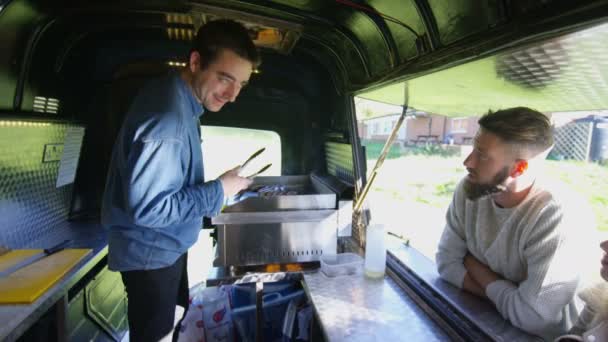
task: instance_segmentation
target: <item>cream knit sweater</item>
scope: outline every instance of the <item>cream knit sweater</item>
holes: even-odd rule
[[[593,217],[585,202],[575,195],[563,190],[550,190],[536,181],[526,199],[515,208],[499,208],[489,195],[473,202],[465,198],[462,180],[456,190],[446,216],[446,226],[439,243],[436,260],[440,276],[461,289],[466,271],[462,261],[467,251],[505,279],[493,282],[486,287],[486,295],[495,305],[498,311],[515,326],[550,341],[569,330],[583,307],[576,295],[581,285],[579,270],[587,269],[586,265],[597,265],[597,253],[585,253],[586,250],[597,250],[597,242],[591,243],[588,238],[595,229]]]
[[[581,291],[579,296],[585,302],[585,308],[579,316],[578,320],[570,332],[572,334],[580,335],[584,341],[593,341],[597,342],[608,341],[608,282],[602,279],[598,283]]]

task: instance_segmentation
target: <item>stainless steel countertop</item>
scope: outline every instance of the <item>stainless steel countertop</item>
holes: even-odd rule
[[[304,279],[303,285],[307,294],[311,300],[323,332],[328,341],[401,341],[409,339],[413,341],[450,341],[449,335],[438,325],[401,289],[397,283],[388,276],[381,279],[368,279],[362,274],[336,277],[332,278],[326,276],[320,270],[301,272]],[[224,282],[231,283],[236,279],[224,268],[216,268],[211,270],[206,285],[217,285]],[[346,247],[348,251],[361,252],[349,242]]]
[[[388,274],[381,280],[368,279],[363,274],[330,278],[319,272],[304,274],[306,290],[314,305],[321,327],[329,341],[448,341],[451,337],[436,323],[423,310]],[[404,245],[399,239],[387,239],[389,251],[411,269],[425,282],[436,291],[460,313],[478,325],[480,329],[497,341],[515,341],[520,342],[539,341],[538,337],[530,335],[511,325],[508,321],[504,320],[490,303],[463,292],[440,279],[434,263],[414,249]],[[345,251],[362,253],[361,249],[354,245],[352,241],[346,241]]]
[[[103,228],[97,223],[70,222],[63,228],[55,230],[53,234],[41,240],[31,242],[26,248],[47,248],[67,239],[73,240],[67,248],[90,248],[94,250],[82,260],[53,286],[31,304],[7,305],[0,305],[0,341],[15,341],[20,336],[65,295],[70,288],[79,280],[102,258],[107,254],[107,240]]]
[[[369,280],[362,275],[344,276],[329,278],[320,271],[303,273],[305,289],[314,306],[322,330],[329,341],[401,341],[405,340],[418,341],[443,341],[450,340],[450,336],[434,321],[425,312],[399,285],[395,280],[386,275],[382,280]],[[389,251],[448,303],[458,312],[476,325],[494,341],[515,341],[520,342],[541,341],[538,337],[528,334],[512,325],[501,317],[491,303],[464,292],[440,279],[433,261],[429,259],[413,248],[405,245],[399,240],[388,237],[387,242]],[[211,272],[207,280],[214,280],[213,286],[223,282],[232,283],[235,277],[229,277],[225,269],[218,269],[224,272]],[[355,246],[351,240],[341,240],[340,244],[344,252],[362,253],[361,249]]]
[[[381,279],[369,279],[362,274],[335,277],[331,278],[320,271],[313,273],[304,274],[306,290],[312,301],[324,332],[328,341],[439,341],[450,341],[449,336],[433,321],[426,314],[390,277],[386,276]]]

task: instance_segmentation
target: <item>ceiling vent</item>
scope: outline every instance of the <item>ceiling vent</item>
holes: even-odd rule
[[[47,113],[57,114],[59,109],[59,100],[54,98],[48,98],[40,96],[36,96],[34,99],[33,110],[34,112]]]

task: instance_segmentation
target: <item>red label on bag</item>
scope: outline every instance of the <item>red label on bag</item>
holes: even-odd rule
[[[212,318],[214,322],[218,323],[222,321],[226,313],[226,307],[224,306],[221,310],[217,311],[213,314]]]

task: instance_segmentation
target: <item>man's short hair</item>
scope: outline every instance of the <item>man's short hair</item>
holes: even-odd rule
[[[515,107],[494,112],[490,111],[479,119],[478,123],[483,130],[493,133],[506,143],[515,148],[515,150],[530,156],[535,156],[542,152],[546,151],[554,144],[553,129],[550,120],[547,116],[535,110],[525,107]]]
[[[214,62],[221,50],[227,49],[232,51],[242,58],[251,62],[254,69],[258,67],[260,63],[260,58],[259,53],[250,36],[246,28],[241,24],[233,20],[222,19],[209,22],[200,27],[193,42],[192,51],[198,51],[201,57],[201,69],[205,69],[210,64]]]

